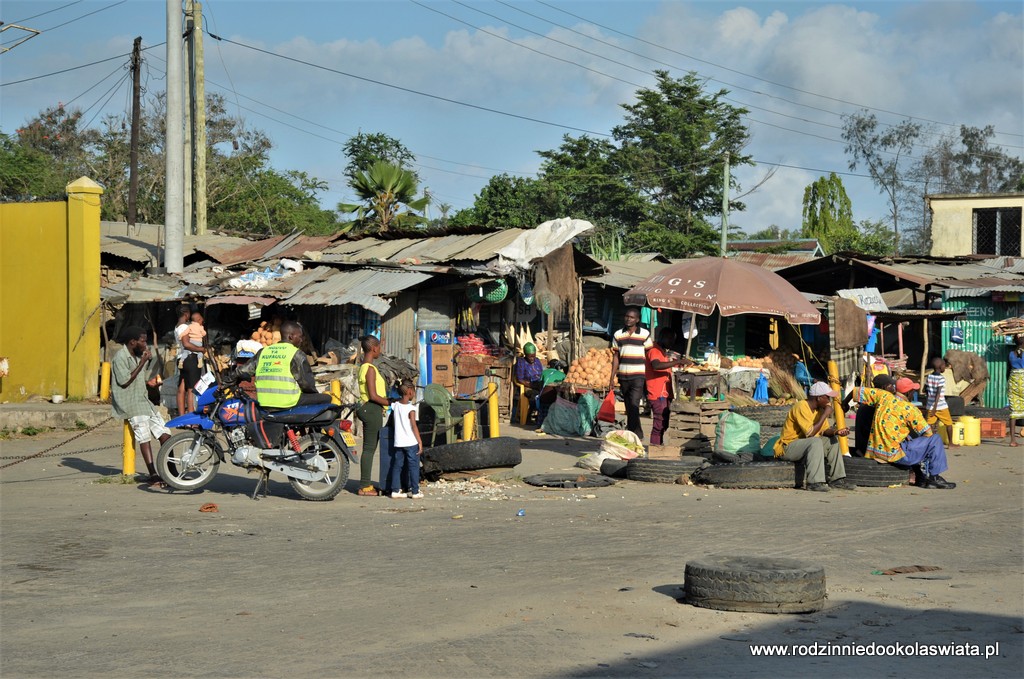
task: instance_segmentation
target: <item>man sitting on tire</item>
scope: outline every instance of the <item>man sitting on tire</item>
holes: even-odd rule
[[[782,433],[774,448],[774,458],[795,462],[804,461],[806,486],[807,490],[822,492],[831,489],[853,490],[857,487],[846,480],[846,473],[837,436],[848,436],[849,430],[845,428],[839,429],[831,425],[829,419],[833,411],[832,400],[839,395],[825,382],[815,382],[810,389],[808,398],[795,404],[790,410],[782,429]]]
[[[866,457],[881,463],[895,464],[915,468],[916,486],[932,489],[953,489],[957,484],[945,480],[940,474],[948,469],[944,447],[940,437],[934,435],[917,406],[899,398],[888,390],[860,387],[853,390],[852,397],[863,405],[872,405],[876,408],[868,441]]]

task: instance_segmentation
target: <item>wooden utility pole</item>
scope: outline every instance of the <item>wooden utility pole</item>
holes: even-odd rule
[[[135,226],[137,215],[138,169],[138,154],[140,133],[141,103],[141,36],[135,39],[132,52],[131,65],[133,84],[133,91],[130,138],[130,147],[129,188],[127,210],[127,222],[129,229]]]
[[[205,106],[205,85],[202,10],[202,3],[193,1],[193,18],[196,29],[192,32],[193,58],[193,67],[192,71],[194,79],[193,94],[193,108],[194,186],[195,234],[204,235],[207,229],[206,153],[207,144]]]

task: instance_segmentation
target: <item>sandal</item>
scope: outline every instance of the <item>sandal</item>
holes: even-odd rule
[[[372,486],[366,486],[368,487],[360,488],[356,495],[363,496],[371,496],[375,497],[379,495],[378,490]]]
[[[159,477],[160,476],[156,474],[149,476],[145,483],[155,488],[166,488],[167,484]]]

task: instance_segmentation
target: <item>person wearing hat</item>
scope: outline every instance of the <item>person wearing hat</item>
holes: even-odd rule
[[[537,351],[534,343],[526,343],[523,348],[523,356],[517,359],[514,367],[513,376],[514,383],[524,388],[524,396],[528,399],[529,407],[529,413],[533,413],[536,409],[536,399],[543,387],[543,376],[544,366],[537,357]]]
[[[900,378],[909,380],[901,384],[899,379],[888,388],[873,388],[861,387],[854,389],[852,396],[859,404],[875,406],[875,412],[867,444],[865,457],[880,463],[887,463],[915,469],[915,483],[918,487],[932,489],[954,489],[956,484],[946,480],[940,475],[948,469],[944,446],[940,437],[934,435],[919,408],[897,394],[901,386],[909,392],[914,390],[915,383],[907,378]]]
[[[838,440],[838,436],[848,436],[849,429],[833,427],[829,419],[833,412],[832,400],[840,396],[826,382],[815,382],[810,388],[808,398],[796,403],[790,410],[774,449],[774,458],[795,462],[804,461],[806,490],[822,492],[832,489],[853,490],[857,487],[846,480],[846,471]]]

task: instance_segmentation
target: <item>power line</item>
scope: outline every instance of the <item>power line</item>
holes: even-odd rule
[[[119,0],[119,1],[80,16],[74,18],[57,25],[44,29],[39,29],[39,34],[47,33],[90,16],[125,3],[128,0]],[[10,42],[0,44],[0,46],[6,46],[12,44],[17,41],[8,41]]]
[[[84,0],[76,0],[65,5],[28,17],[15,21],[6,23],[22,24],[33,19],[49,14],[74,5],[80,4]]]
[[[938,121],[918,116],[913,116],[877,107],[870,106],[802,89],[767,79],[687,54],[683,52],[648,41],[633,35],[596,22],[558,7],[542,0],[535,0],[540,4],[603,29],[660,49],[718,68],[773,85],[801,93],[848,105],[898,116],[904,118],[926,122],[949,127],[958,128],[959,124]],[[1022,134],[998,132],[1007,136],[1024,137]]]
[[[108,94],[109,94],[103,104],[98,107],[95,113],[88,123],[85,124],[84,128],[89,128],[94,120],[96,119],[116,93],[116,89],[127,81],[131,75],[130,73],[126,73],[109,89],[100,98]],[[83,111],[83,115],[100,101],[98,100],[93,105]]]
[[[602,137],[611,138],[609,134],[558,123],[470,103],[397,85],[350,73],[274,52],[221,37],[212,33],[207,33],[211,38],[281,59],[366,82],[464,107],[545,125]]]
[[[70,105],[89,92],[94,89],[124,68],[126,68],[124,64],[118,66],[115,70],[111,72],[93,85],[72,99],[64,103],[65,108],[70,106]]]
[[[132,54],[129,52],[104,59],[44,74],[15,81],[0,83],[0,87],[4,87],[23,83],[54,76],[107,62],[117,59],[128,57]],[[166,42],[162,42],[142,49],[144,51],[162,46]]]

